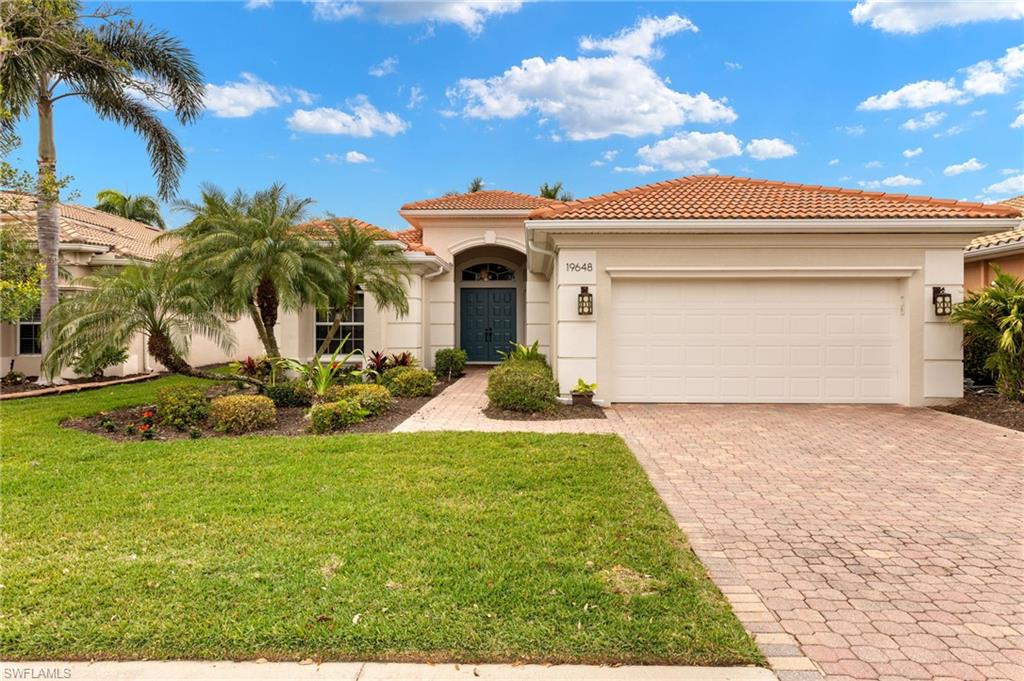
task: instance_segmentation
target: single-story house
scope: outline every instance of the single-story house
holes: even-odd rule
[[[994,275],[994,268],[998,267],[1005,273],[1024,279],[1024,222],[1020,222],[1014,229],[1002,232],[980,236],[969,243],[964,252],[964,283],[966,290],[971,291],[981,289],[990,283]],[[1024,212],[1024,195],[1000,203]]]
[[[565,394],[580,378],[597,385],[597,399],[604,402],[751,402],[936,404],[962,396],[961,332],[942,315],[944,304],[962,299],[964,280],[963,250],[974,238],[1015,228],[1021,213],[1014,207],[721,176],[690,176],[565,203],[509,191],[489,190],[406,203],[398,212],[411,226],[399,232],[357,223],[403,251],[411,266],[408,316],[377,310],[368,295],[344,329],[353,348],[412,352],[428,367],[437,349],[462,346],[473,363],[494,363],[511,342],[538,343],[549,359]],[[280,316],[277,333],[283,355],[311,359],[330,317],[309,309]],[[244,318],[234,325],[241,344],[235,356],[261,354],[251,324]],[[224,360],[213,348],[197,343],[190,359],[195,365]]]

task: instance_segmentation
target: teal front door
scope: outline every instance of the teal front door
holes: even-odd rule
[[[508,351],[512,343],[516,341],[516,288],[462,288],[460,296],[460,347],[466,351],[468,362],[500,362],[499,351]]]

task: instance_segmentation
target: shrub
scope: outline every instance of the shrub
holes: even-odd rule
[[[490,371],[488,375],[488,385],[486,393],[491,404],[499,408],[515,411],[527,412],[546,411],[552,409],[557,404],[558,386],[546,364],[536,360],[505,361]]]
[[[203,388],[196,386],[171,386],[157,390],[156,407],[156,412],[160,419],[162,424],[171,426],[181,431],[202,422],[210,415],[210,404],[206,397]]]
[[[368,412],[368,416],[377,416],[385,412],[392,404],[392,394],[385,386],[373,384],[343,386],[338,393],[338,400],[353,400]]]
[[[1024,281],[1001,271],[997,266],[993,282],[981,290],[970,292],[962,303],[954,307],[951,321],[963,324],[965,334],[972,340],[990,343],[989,354],[984,363],[984,368],[993,372],[997,379],[996,386],[1000,393],[1007,398],[1024,401]]]
[[[73,361],[72,368],[78,376],[102,377],[107,367],[116,366],[122,364],[129,358],[126,349],[114,346],[103,346],[90,353],[80,354]]]
[[[266,357],[255,358],[248,356],[243,360],[232,362],[229,367],[233,373],[239,375],[264,381],[269,380],[274,369],[274,365],[272,361]]]
[[[456,376],[462,375],[467,361],[467,354],[465,350],[458,348],[446,348],[438,350],[435,354],[434,371],[436,376],[441,379],[449,379]]]
[[[403,366],[393,367],[386,370],[380,375],[380,383],[391,390],[393,381],[400,375],[406,372],[413,370],[413,367]]]
[[[313,395],[312,391],[304,382],[296,380],[285,380],[264,387],[263,392],[267,397],[271,399],[276,407],[284,408],[295,407],[309,407],[312,403]]]
[[[512,350],[505,352],[499,351],[498,353],[503,359],[503,361],[538,361],[546,364],[546,357],[539,350],[539,341],[535,341],[532,345],[528,346],[511,341]]]
[[[437,380],[432,372],[419,368],[405,367],[405,370],[393,376],[386,386],[395,396],[404,397],[421,397],[431,395]]]
[[[230,395],[214,399],[210,404],[210,420],[219,431],[236,434],[249,432],[274,425],[276,421],[276,409],[272,400],[268,397],[260,395]]]
[[[417,367],[418,361],[414,355],[407,351],[400,353],[396,353],[389,356],[387,360],[387,366],[392,367]]]
[[[347,400],[343,399],[333,402],[314,405],[310,412],[310,430],[315,433],[322,434],[338,430],[363,421],[369,412],[355,400]]]
[[[964,334],[963,358],[964,362],[964,375],[978,385],[992,386],[996,384],[996,377],[992,371],[986,367],[986,362],[998,349],[997,342],[985,336],[973,334],[969,329],[965,327]]]

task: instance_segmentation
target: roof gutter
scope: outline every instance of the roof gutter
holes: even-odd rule
[[[602,220],[598,219],[526,220],[526,232],[565,233],[580,232],[603,233],[854,233],[918,233],[983,234],[996,233],[1012,229],[1020,222],[1020,218],[945,218],[939,219],[705,219],[661,220]]]

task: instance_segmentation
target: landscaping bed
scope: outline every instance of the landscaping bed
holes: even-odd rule
[[[5,542],[0,650],[5,660],[174,659],[363,660],[714,665],[763,664],[764,660],[695,556],[623,441],[614,436],[471,433],[366,434],[324,438],[264,436],[151,442],[119,442],[57,425],[64,420],[154,402],[158,387],[199,383],[175,377],[40,400],[0,403],[4,442],[0,486],[4,507],[0,527]]]
[[[974,419],[1020,431],[1024,431],[1024,402],[1010,400],[1000,395],[993,389],[989,390],[979,389],[965,389],[964,398],[953,404],[934,408],[940,411]]]
[[[157,378],[160,374],[153,373],[136,373],[121,376],[81,377],[69,379],[62,379],[62,383],[56,386],[45,386],[37,384],[38,376],[32,376],[26,377],[25,382],[11,385],[0,385],[0,394],[4,395],[40,391],[55,387],[70,387],[117,382],[121,382],[143,377],[150,378]]]

